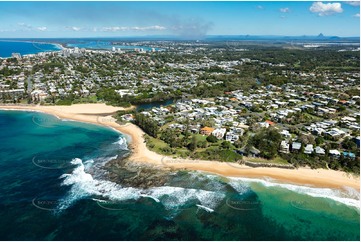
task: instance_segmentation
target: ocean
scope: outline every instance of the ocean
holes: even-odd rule
[[[11,41],[5,40],[0,40],[0,57],[4,58],[11,57],[13,52],[14,53],[19,53],[22,55],[32,54],[36,54],[42,52],[55,51],[60,50],[59,46],[52,44],[48,43],[32,42]]]
[[[343,240],[360,240],[359,192],[349,188],[341,190],[281,184],[269,179],[228,178],[195,171],[169,171],[165,183],[159,186],[144,188],[137,186],[126,186],[125,181],[132,180],[124,173],[118,173],[118,183],[111,181],[109,174],[116,171],[105,168],[116,159],[120,160],[130,154],[127,146],[128,138],[111,129],[95,125],[57,119],[56,117],[36,112],[8,111],[0,111],[0,240],[7,240]]]

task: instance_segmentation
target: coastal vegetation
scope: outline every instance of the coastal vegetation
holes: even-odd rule
[[[235,41],[230,42],[214,41],[165,43],[154,41],[153,45],[165,50],[160,52],[83,50],[67,49],[54,53],[21,58],[9,58],[2,60],[0,71],[0,101],[4,103],[22,103],[48,105],[68,105],[80,103],[105,103],[109,105],[124,107],[139,105],[138,109],[119,112],[115,117],[122,123],[132,121],[147,133],[148,147],[158,153],[189,158],[228,161],[263,160],[276,163],[285,161],[296,167],[308,165],[313,168],[320,167],[359,173],[359,116],[359,53],[353,44],[337,45],[321,45],[316,48],[310,48],[300,44],[280,43],[263,43]],[[154,102],[172,100],[172,104],[166,103],[163,107],[153,106]],[[292,149],[294,143],[299,144],[299,149]],[[203,133],[203,128],[210,129]]]

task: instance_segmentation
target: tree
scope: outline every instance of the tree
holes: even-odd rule
[[[205,139],[209,142],[212,143],[215,143],[219,140],[212,134],[210,135]]]
[[[159,130],[159,127],[157,123],[153,120],[145,115],[140,113],[136,113],[135,116],[135,124],[136,124],[144,130],[144,132],[145,132],[151,136],[156,138]]]
[[[265,158],[270,159],[274,158],[278,152],[278,150],[282,137],[276,129],[272,128],[267,128],[269,129],[263,129],[261,130],[257,133],[249,140],[249,144],[254,146],[261,151],[261,156]]]
[[[221,143],[221,147],[224,149],[230,149],[231,147],[231,143],[228,141],[224,141]]]
[[[341,144],[344,149],[350,150],[352,151],[357,150],[357,146],[355,142],[352,140],[348,138],[345,138],[343,142]]]
[[[315,141],[315,137],[314,139],[313,135],[307,135],[302,134],[299,138],[302,143],[307,144],[314,144],[316,143]]]
[[[189,149],[189,150],[193,151],[196,150],[197,146],[197,139],[195,135],[193,135],[190,143],[188,147]]]
[[[316,137],[315,141],[317,145],[320,145],[324,143],[324,138],[319,136],[317,137]]]

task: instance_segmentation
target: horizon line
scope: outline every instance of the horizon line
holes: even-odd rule
[[[321,33],[317,35],[309,35],[305,34],[301,35],[266,35],[258,34],[260,35],[240,34],[214,34],[198,36],[190,36],[168,35],[138,35],[116,36],[93,36],[71,37],[60,37],[62,36],[56,37],[0,37],[0,39],[56,39],[60,38],[67,39],[93,38],[132,38],[163,37],[168,37],[182,39],[200,39],[208,37],[292,37],[305,37],[328,38],[336,38],[334,37],[341,38],[360,38],[360,36],[348,36],[328,35],[324,35]]]

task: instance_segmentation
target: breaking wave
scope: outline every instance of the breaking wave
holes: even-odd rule
[[[113,144],[118,144],[120,149],[124,150],[128,150],[128,147],[126,138],[121,136],[122,137],[119,137],[118,141],[117,141]]]
[[[360,210],[360,193],[354,189],[349,187],[346,187],[342,190],[327,188],[319,188],[303,186],[290,184],[286,184],[273,182],[269,180],[258,179],[242,178],[232,178],[232,182],[230,184],[234,186],[237,191],[237,185],[242,191],[243,187],[239,184],[248,184],[256,182],[261,184],[265,187],[277,187],[289,190],[297,193],[304,194],[314,197],[325,198],[333,200],[348,206],[354,207]]]
[[[65,209],[69,207],[78,200],[88,197],[96,196],[113,201],[118,201],[137,200],[141,198],[148,198],[160,203],[168,210],[175,210],[193,207],[197,205],[214,210],[221,204],[226,195],[226,185],[230,186],[239,194],[244,194],[251,191],[250,183],[261,183],[265,187],[277,187],[314,197],[326,198],[339,202],[348,206],[359,208],[359,202],[360,196],[358,192],[351,188],[346,188],[342,191],[337,189],[308,187],[290,184],[284,184],[260,179],[238,178],[231,178],[224,184],[219,182],[219,176],[203,174],[190,173],[191,180],[194,179],[203,181],[214,189],[208,189],[209,187],[203,185],[202,189],[188,188],[173,186],[165,186],[146,189],[127,187],[123,187],[116,183],[99,178],[95,178],[85,170],[90,169],[94,162],[93,160],[88,160],[84,162],[78,158],[71,160],[71,164],[76,166],[71,174],[64,174],[59,178],[63,179],[61,186],[71,186],[67,195],[59,204],[58,209]]]
[[[61,186],[72,186],[65,198],[61,200],[58,206],[58,210],[63,210],[73,205],[77,201],[87,197],[96,196],[115,201],[138,200],[139,198],[146,197],[151,199],[158,203],[159,201],[168,210],[181,208],[198,202],[200,205],[214,210],[217,206],[225,198],[225,193],[204,190],[200,189],[193,189],[178,187],[167,186],[144,189],[125,187],[113,182],[101,179],[96,179],[90,174],[86,172],[86,164],[91,164],[94,162],[89,160],[83,163],[81,159],[76,158],[71,161],[71,164],[76,166],[71,174],[64,174],[59,178],[63,179]]]

